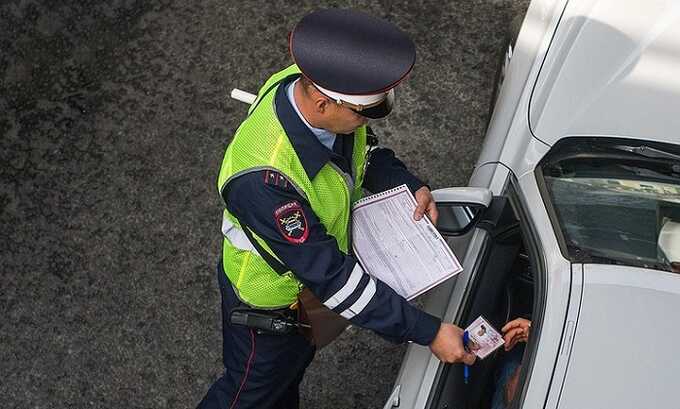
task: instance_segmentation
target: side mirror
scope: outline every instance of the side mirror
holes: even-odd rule
[[[438,208],[439,214],[437,225],[438,230],[444,235],[453,236],[458,236],[463,235],[476,225],[485,210],[490,204],[493,197],[491,191],[485,188],[465,187],[456,187],[435,190],[432,193]]]

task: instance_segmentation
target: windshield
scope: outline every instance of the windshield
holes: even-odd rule
[[[570,138],[557,145],[540,166],[540,173],[549,196],[549,202],[557,220],[565,251],[570,259],[577,262],[614,263],[671,271],[680,266],[680,202],[680,171],[679,148],[663,144],[604,138]]]

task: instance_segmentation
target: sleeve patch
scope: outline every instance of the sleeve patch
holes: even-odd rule
[[[290,185],[286,177],[282,175],[278,172],[270,170],[266,170],[264,174],[264,180],[265,184],[279,187],[286,188]]]
[[[295,244],[300,244],[305,242],[309,234],[308,224],[303,210],[299,202],[295,201],[289,201],[277,208],[274,212],[274,216],[277,227],[284,238],[289,242]]]

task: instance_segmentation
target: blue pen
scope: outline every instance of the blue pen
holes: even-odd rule
[[[463,345],[466,352],[470,352],[468,345],[469,341],[469,335],[468,331],[464,331],[463,336]],[[465,364],[464,365],[464,383],[467,385],[469,381],[469,366]]]

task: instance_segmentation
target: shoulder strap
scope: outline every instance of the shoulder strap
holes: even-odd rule
[[[248,227],[241,223],[243,231],[248,239],[258,252],[259,254],[265,261],[277,274],[282,275],[291,270],[287,268],[260,245],[260,243],[253,237],[252,233]]]
[[[272,82],[264,91],[259,94],[255,102],[251,106],[248,111],[248,117],[252,113],[266,96],[274,89],[283,82],[292,77],[301,75],[299,71],[294,71],[289,74],[282,77],[277,80]],[[289,70],[291,67],[290,67],[285,70]],[[265,83],[265,88],[267,85]]]
[[[282,82],[285,78],[281,80],[272,84],[267,90],[258,97],[254,104],[250,107],[248,112],[248,116],[250,116],[259,105],[264,98],[276,87]]]

